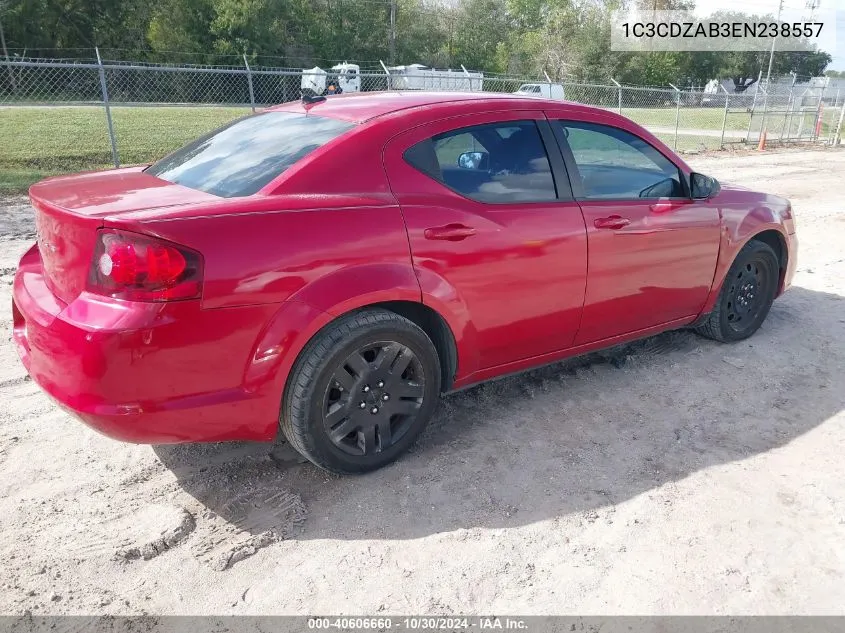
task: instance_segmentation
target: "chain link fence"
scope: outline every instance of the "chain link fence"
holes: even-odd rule
[[[21,180],[65,171],[149,162],[228,121],[265,106],[299,99],[306,85],[317,94],[408,89],[509,93],[519,90],[599,107],[622,114],[643,126],[679,152],[693,152],[761,142],[839,142],[845,105],[845,94],[789,87],[767,91],[757,83],[744,94],[691,90],[564,82],[484,74],[461,70],[431,72],[413,67],[362,69],[352,64],[339,64],[329,71],[250,66],[246,57],[242,66],[161,65],[132,62],[104,62],[98,59],[93,62],[70,62],[66,60],[28,60],[0,61],[0,170],[18,172]]]

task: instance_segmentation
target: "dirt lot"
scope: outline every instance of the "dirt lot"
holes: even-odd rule
[[[722,346],[686,332],[669,333],[631,346],[624,364],[599,358],[547,368],[448,397],[414,452],[378,474],[337,479],[295,459],[284,447],[254,444],[159,447],[125,445],[99,436],[55,407],[25,375],[10,342],[9,290],[16,260],[35,236],[24,199],[8,201],[0,220],[0,466],[0,613],[345,613],[366,614],[455,613],[845,613],[845,270],[844,151],[791,151],[779,153],[690,157],[690,162],[704,173],[792,198],[802,247],[794,289],[776,303],[761,331],[746,343]]]

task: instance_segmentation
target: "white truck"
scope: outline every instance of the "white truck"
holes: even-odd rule
[[[344,63],[333,66],[330,72],[317,67],[302,70],[301,87],[303,94],[322,95],[340,94],[344,92],[361,92],[360,68],[357,64]]]
[[[541,97],[551,99],[563,100],[565,97],[563,85],[552,83],[529,83],[527,84],[522,84],[514,94]]]
[[[439,70],[419,64],[388,67],[391,89],[400,90],[456,91],[472,92],[481,91],[484,77],[483,73],[466,71],[465,69],[457,70]]]

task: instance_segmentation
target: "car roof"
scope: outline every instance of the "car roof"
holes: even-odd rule
[[[286,103],[269,108],[270,111],[282,111],[314,114],[356,123],[360,123],[403,110],[449,103],[462,104],[466,107],[491,106],[495,108],[523,107],[533,109],[540,109],[550,107],[593,111],[598,109],[569,102],[505,93],[454,92],[396,91],[387,92],[370,92],[348,93],[326,97],[326,101],[320,101],[310,104],[305,104],[300,101]]]

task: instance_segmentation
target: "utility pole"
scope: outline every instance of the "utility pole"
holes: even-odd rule
[[[389,51],[388,56],[390,65],[395,65],[396,61],[395,59],[396,53],[396,20],[397,0],[390,0],[390,16],[389,39]]]
[[[0,19],[0,43],[2,46],[3,54],[6,62],[9,62],[9,57],[4,33],[2,23],[2,19]],[[7,65],[11,85],[14,92],[16,89],[16,84],[14,74],[14,69],[9,65]]]
[[[770,81],[773,62],[773,56],[775,51],[775,47],[777,36],[777,34],[772,41],[772,46],[768,66],[766,86],[766,93],[770,92],[769,85]],[[777,21],[779,24],[781,16],[784,3],[784,0],[780,0],[779,5],[777,17]]]
[[[764,94],[764,109],[762,122],[761,122],[759,146],[760,149],[764,148],[766,139],[767,131],[768,97],[771,91],[770,82],[777,35],[772,39],[772,46],[768,66],[765,93]],[[777,22],[779,26],[784,0],[780,0],[777,17]],[[749,123],[749,135],[750,131],[751,123]],[[753,109],[751,120],[753,121]],[[760,83],[758,79],[758,88]]]
[[[0,43],[2,44],[2,48],[5,59],[8,63],[9,59],[8,52],[5,39],[2,23],[2,17],[0,17]]]
[[[447,67],[451,68],[452,64],[453,46],[453,34],[454,20],[454,16],[450,15],[447,19],[449,26],[448,58]]]

